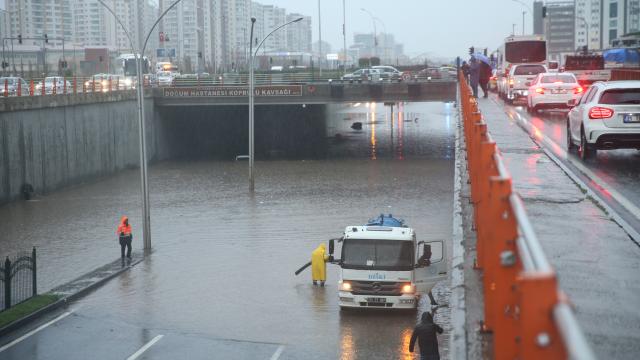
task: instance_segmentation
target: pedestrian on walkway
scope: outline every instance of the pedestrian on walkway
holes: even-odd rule
[[[329,257],[326,253],[326,247],[324,243],[321,243],[312,253],[311,259],[312,273],[312,277],[313,285],[317,285],[319,280],[320,286],[324,287],[326,279],[326,263],[329,259]]]
[[[479,65],[479,82],[480,86],[483,91],[483,97],[486,98],[488,97],[488,85],[490,78],[492,75],[492,70],[491,66],[486,63],[480,60]]]
[[[125,247],[127,250],[126,256],[129,260],[131,259],[132,243],[132,231],[131,226],[128,221],[128,216],[122,216],[120,224],[117,229],[117,234],[119,238],[119,242],[121,247],[121,257],[124,262],[125,254]]]
[[[469,64],[465,61],[463,61],[461,67],[465,80],[468,82],[471,80],[469,80],[470,72],[470,68]]]
[[[444,330],[442,328],[433,322],[433,318],[431,312],[424,312],[421,317],[421,323],[414,328],[410,341],[409,348],[409,352],[413,353],[416,340],[417,338],[420,349],[421,360],[440,360],[438,345],[437,334],[441,334]]]
[[[476,58],[471,56],[469,68],[470,74],[470,85],[472,89],[473,95],[476,99],[478,96],[478,86],[480,78],[480,66]]]

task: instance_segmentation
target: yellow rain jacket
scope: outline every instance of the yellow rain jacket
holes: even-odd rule
[[[325,243],[321,243],[312,253],[311,259],[312,267],[312,281],[326,281],[326,261],[328,260],[329,256],[325,254]]]

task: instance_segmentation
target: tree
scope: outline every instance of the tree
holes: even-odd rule
[[[371,66],[379,66],[381,63],[381,61],[379,57],[372,57],[369,59],[370,61]]]
[[[369,58],[360,58],[359,57],[358,62],[359,67],[368,67],[369,65]]]

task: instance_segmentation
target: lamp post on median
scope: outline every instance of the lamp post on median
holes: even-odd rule
[[[533,10],[532,10],[531,6],[521,0],[511,0],[518,3],[525,7],[533,14]],[[525,33],[525,17],[526,11],[523,11],[522,14],[522,35],[526,34]]]
[[[137,95],[139,134],[140,152],[141,188],[142,195],[143,221],[143,239],[145,251],[150,251],[151,245],[149,200],[147,166],[145,125],[143,81],[142,72],[142,64],[147,43],[153,31],[161,19],[182,0],[176,0],[159,16],[147,34],[142,49],[138,48],[138,55],[134,54],[136,58],[137,85],[136,89]],[[112,9],[102,0],[96,0],[112,14],[125,33],[132,49],[135,54],[136,48],[130,35],[125,26]],[[142,37],[141,29],[138,29],[138,39]]]
[[[249,62],[249,122],[249,189],[253,194],[255,187],[254,164],[254,104],[254,89],[255,85],[254,74],[254,60],[260,48],[267,38],[277,31],[286,26],[304,19],[301,17],[283,24],[274,29],[262,39],[254,51],[253,48],[253,40],[254,26],[256,21],[256,17],[251,17],[251,25],[249,47],[249,53],[250,57]]]
[[[374,39],[373,37],[374,43],[374,57],[377,56],[377,42],[376,25],[375,18],[371,12],[364,8],[361,8],[361,11],[366,12],[370,17],[373,25],[374,33]]]
[[[584,17],[576,16],[576,19],[583,21],[584,24],[586,28],[586,42],[585,46],[587,51],[589,48],[589,35],[590,37],[589,30],[589,24]]]

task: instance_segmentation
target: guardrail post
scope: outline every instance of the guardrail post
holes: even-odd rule
[[[34,80],[32,79],[31,78],[29,86],[29,90],[30,96],[34,96]]]
[[[95,78],[92,78],[92,82],[91,84],[92,88],[91,89],[94,94],[95,92]]]
[[[518,278],[518,290],[520,309],[518,333],[519,337],[520,359],[526,360],[541,359],[564,359],[568,357],[561,338],[553,319],[553,308],[558,301],[557,279],[554,273],[521,274]]]
[[[52,95],[56,95],[57,93],[57,82],[55,77],[53,80],[52,93]],[[43,89],[46,85],[46,82],[47,81],[43,80]]]
[[[43,78],[41,85],[41,95],[44,96],[46,95],[45,82]]]
[[[4,84],[4,97],[8,97],[9,93],[8,92],[8,79],[5,79]]]
[[[34,247],[33,246],[31,259],[32,261],[32,296],[36,296],[37,294],[37,271],[36,248]]]
[[[20,78],[17,82],[17,94],[15,95],[20,96],[21,96],[22,86],[22,82]]]
[[[496,144],[492,141],[481,143],[480,154],[480,161],[481,165],[479,178],[480,182],[478,189],[479,194],[477,203],[474,207],[476,226],[477,241],[476,252],[476,268],[482,269],[486,261],[485,256],[486,251],[484,245],[489,241],[488,236],[488,219],[490,208],[489,198],[490,190],[490,177],[498,174],[495,168],[493,159],[496,152]]]
[[[74,95],[77,94],[77,78],[75,77],[74,76],[72,85],[73,87],[73,93]]]
[[[63,93],[66,94],[67,94],[67,81],[65,76],[63,79]]]
[[[11,306],[11,261],[7,255],[4,265],[3,274],[5,299],[4,300],[5,304],[4,309],[9,309]]]

